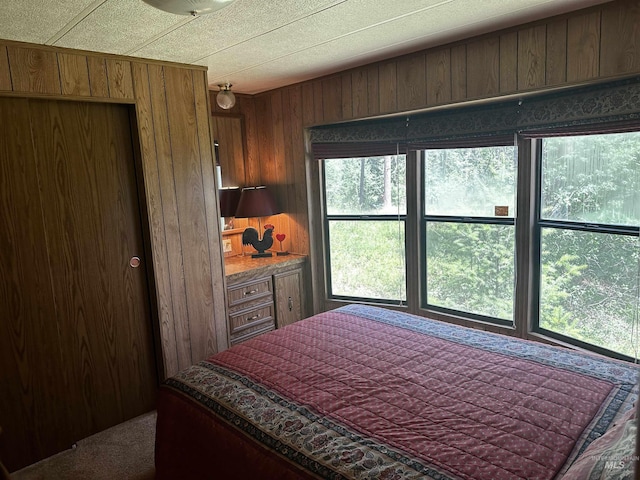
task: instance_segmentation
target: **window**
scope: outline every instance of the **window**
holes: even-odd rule
[[[328,292],[330,298],[347,299],[363,299],[398,303],[406,301],[405,234],[406,212],[406,162],[404,154],[386,156],[323,160],[326,246]]]
[[[422,223],[424,260],[422,298],[424,307],[457,313],[462,312],[468,316],[505,324],[513,325],[515,270],[515,224],[514,220],[516,201],[517,150],[514,146],[492,146],[486,147],[423,150],[424,206]]]
[[[530,108],[526,118],[516,111],[514,118],[526,124],[514,143],[502,130],[482,131],[477,136],[465,136],[491,116],[469,122],[457,113],[392,123],[376,128],[361,123],[339,136],[339,125],[328,133],[320,131],[313,153],[320,162],[324,211],[321,219],[324,235],[324,271],[330,308],[335,301],[364,301],[403,306],[410,312],[450,321],[473,320],[513,329],[512,333],[527,339],[541,336],[623,359],[640,358],[640,126],[634,119],[572,124],[565,119],[566,105],[550,125],[535,124],[555,109],[551,99],[542,109]],[[390,135],[394,138],[404,134],[406,155],[387,155],[397,147],[384,140]],[[383,137],[376,141],[353,141],[360,136],[365,139]]]
[[[637,357],[637,313],[639,253],[638,227],[640,223],[640,132],[546,138],[541,141],[538,220],[537,231],[539,238],[539,304],[536,330],[578,344],[587,344],[628,357]]]

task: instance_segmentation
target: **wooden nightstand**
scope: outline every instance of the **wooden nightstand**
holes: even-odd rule
[[[225,259],[225,273],[227,284],[228,325],[230,347],[276,328],[281,328],[307,316],[307,306],[304,291],[306,271],[308,262],[306,256],[292,254],[287,256],[276,256],[256,259],[246,256],[238,256]]]

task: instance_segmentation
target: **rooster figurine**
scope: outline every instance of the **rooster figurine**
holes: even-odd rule
[[[265,232],[262,239],[259,239],[259,233],[255,228],[249,227],[244,230],[242,237],[242,241],[243,245],[252,245],[258,253],[252,255],[252,258],[267,257],[271,257],[273,253],[264,251],[268,249],[273,245],[273,225],[267,224],[269,225],[265,225]]]

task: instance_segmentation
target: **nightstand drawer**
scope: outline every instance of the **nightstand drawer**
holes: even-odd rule
[[[243,335],[251,333],[255,330],[262,330],[262,326],[266,328],[270,324],[275,329],[274,308],[273,303],[261,305],[257,307],[242,311],[229,315],[229,324],[230,334],[232,338],[238,335]]]
[[[230,342],[230,346],[233,346],[245,341],[256,337],[263,334],[274,330],[276,325],[272,324],[266,324],[257,326],[242,332],[237,335],[231,336]]]
[[[228,288],[228,304],[230,308],[242,305],[256,300],[271,301],[273,297],[272,281],[271,276],[254,281],[238,285],[235,285]]]

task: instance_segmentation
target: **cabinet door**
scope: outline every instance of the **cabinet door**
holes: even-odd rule
[[[303,273],[301,268],[283,273],[274,275],[274,286],[276,301],[276,309],[277,327],[281,328],[302,319],[303,314],[303,310],[302,306],[304,301],[303,292]]]

